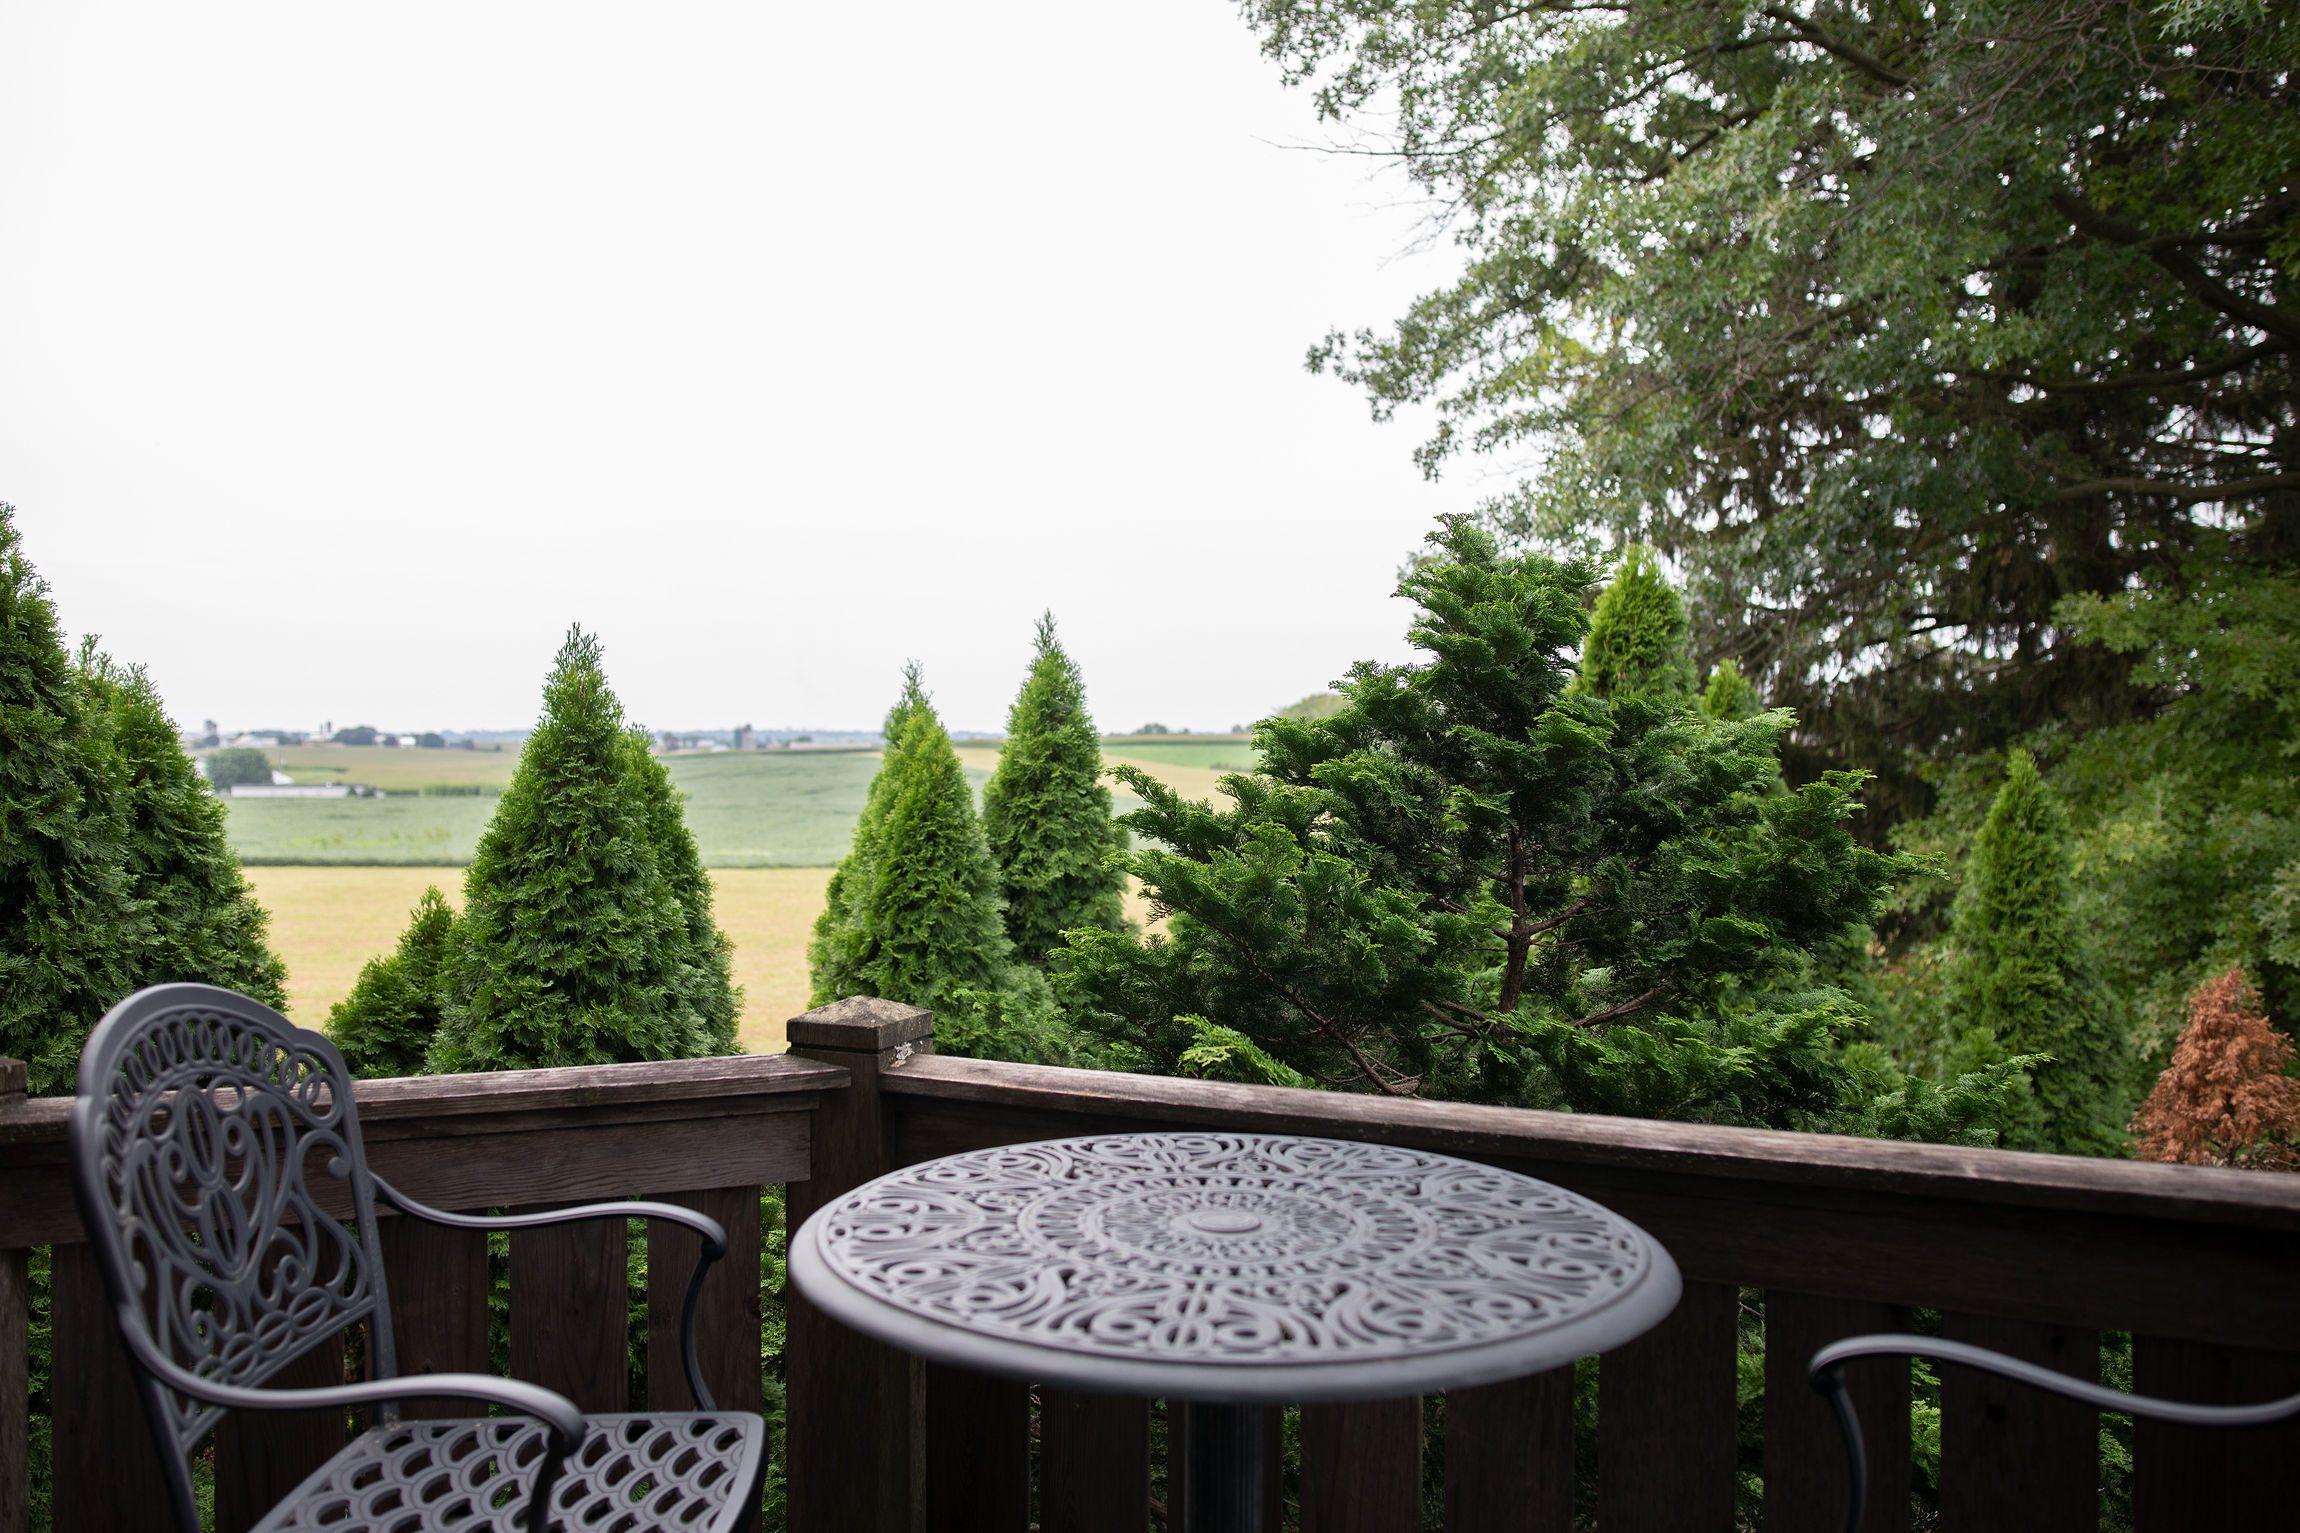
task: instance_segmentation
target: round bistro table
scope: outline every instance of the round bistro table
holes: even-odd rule
[[[1501,1381],[1556,1367],[1640,1336],[1673,1309],[1682,1286],[1671,1256],[1641,1229],[1586,1198],[1524,1175],[1425,1151],[1359,1142],[1239,1133],[1111,1134],[1006,1146],[927,1161],[873,1180],[814,1213],[789,1243],[789,1275],[801,1292],[837,1320],[896,1347],[945,1364],[1077,1390],[1188,1401],[1191,1533],[1251,1533],[1261,1527],[1262,1406],[1398,1398]]]

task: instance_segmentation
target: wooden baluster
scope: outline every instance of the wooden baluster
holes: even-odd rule
[[[1810,1387],[1808,1367],[1812,1355],[1826,1344],[1855,1335],[1906,1330],[1905,1317],[1891,1306],[1774,1290],[1765,1297],[1764,1524],[1767,1533],[1834,1533],[1843,1526],[1847,1488],[1841,1435],[1829,1401]],[[1898,1533],[1908,1527],[1910,1506],[1910,1365],[1905,1358],[1877,1358],[1849,1363],[1845,1376],[1864,1438],[1868,1490],[1861,1526],[1870,1533]]]
[[[1731,1285],[1688,1281],[1677,1308],[1656,1329],[1600,1358],[1599,1523],[1608,1533],[1723,1533],[1732,1527],[1736,1453],[1735,1344],[1739,1291]]]
[[[1196,1533],[1189,1527],[1185,1511],[1191,1476],[1200,1472],[1188,1453],[1187,1418],[1192,1407],[1185,1401],[1168,1401],[1168,1533]],[[1263,1410],[1263,1512],[1265,1533],[1280,1533],[1284,1515],[1283,1436],[1284,1408],[1268,1407]]]
[[[1418,1396],[1397,1400],[1301,1408],[1302,1497],[1301,1522],[1303,1533],[1383,1533],[1420,1526],[1422,1415]]]
[[[1940,1507],[1945,1529],[2011,1528],[2026,1533],[2093,1533],[2099,1521],[2097,1415],[2090,1407],[1976,1370],[1942,1364]],[[2089,1380],[2097,1380],[2097,1332],[1987,1316],[1945,1315],[1942,1335]]]
[[[718,1221],[728,1233],[728,1254],[707,1269],[698,1303],[695,1330],[698,1360],[705,1382],[720,1410],[755,1412],[761,1408],[759,1280],[761,1255],[760,1188],[751,1186],[662,1195],[658,1200],[692,1208]],[[698,1408],[687,1383],[680,1341],[681,1316],[691,1272],[700,1248],[699,1237],[676,1225],[650,1221],[648,1233],[648,1405],[652,1410],[690,1410]]]
[[[630,1410],[627,1347],[628,1304],[627,1221],[609,1218],[510,1232],[511,1376],[562,1393],[588,1414]]]
[[[29,1438],[30,1412],[29,1333],[30,1301],[29,1250],[0,1248],[0,1533],[28,1533],[31,1472]]]
[[[791,1533],[912,1533],[914,1509],[924,1493],[925,1454],[914,1428],[924,1369],[915,1360],[834,1322],[786,1284],[787,1490]],[[788,1220],[794,1238],[810,1213],[887,1170],[889,1129],[879,1088],[881,1075],[932,1049],[932,1014],[921,1009],[856,997],[793,1018],[785,1029],[792,1054],[846,1067],[848,1089],[825,1092],[813,1117],[808,1178],[789,1187]]]
[[[2136,1419],[2134,1423],[2134,1522],[2140,1533],[2197,1528],[2272,1528],[2289,1522],[2300,1505],[2300,1421],[2247,1429],[2190,1428]],[[2177,1400],[2222,1404],[2259,1403],[2300,1392],[2300,1357],[2141,1336],[2134,1338],[2134,1387],[2139,1393]]]
[[[1149,1417],[1147,1400],[1083,1394],[1045,1387],[1040,1392],[1040,1526],[1044,1533],[1145,1533],[1149,1513]]]
[[[1574,1445],[1574,1370],[1570,1365],[1529,1377],[1448,1394],[1445,1404],[1445,1525],[1450,1533],[1568,1533],[1572,1526],[1575,1473]]]
[[[258,1522],[346,1444],[346,1413],[339,1409],[226,1413],[215,1431],[213,1465],[215,1533],[240,1533]],[[339,1331],[297,1357],[263,1384],[264,1388],[287,1389],[339,1386],[344,1382],[344,1337]]]
[[[0,1247],[0,1533],[28,1533],[30,1484],[29,1439],[29,1327],[31,1298],[28,1249]],[[27,1067],[24,1061],[0,1056],[0,1109],[23,1101],[27,1083]]]
[[[95,1257],[84,1243],[54,1246],[52,1273],[53,1323],[51,1398],[53,1413],[53,1485],[55,1533],[115,1533],[119,1530],[168,1528],[174,1525],[174,1511],[152,1431]]]
[[[929,1363],[924,1370],[925,1471],[924,1526],[930,1533],[1025,1533],[1030,1521],[1029,1390],[1022,1382]]]
[[[454,1372],[490,1374],[488,1233],[458,1229],[407,1216],[381,1219],[379,1233],[390,1303],[397,1371],[402,1375]],[[450,1419],[486,1415],[484,1403],[427,1395],[399,1402],[402,1419]]]

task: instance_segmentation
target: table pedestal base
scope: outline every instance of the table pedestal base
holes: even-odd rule
[[[1184,1533],[1264,1533],[1265,1407],[1190,1403],[1184,1415],[1189,1472],[1185,1502]]]

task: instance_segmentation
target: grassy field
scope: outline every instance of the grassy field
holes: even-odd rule
[[[462,869],[449,867],[337,867],[252,867],[248,874],[260,902],[272,913],[271,942],[288,967],[289,1014],[301,1024],[323,1028],[329,1009],[349,993],[363,964],[391,950],[425,885],[437,884],[458,909],[462,903]],[[713,870],[715,916],[733,945],[735,978],[745,991],[740,1037],[751,1053],[781,1050],[785,1021],[806,1009],[809,990],[805,949],[829,879],[828,868],[744,868]],[[1149,909],[1136,890],[1129,892],[1128,912],[1137,922],[1147,922]]]
[[[877,752],[714,753],[671,756],[666,761],[673,780],[688,796],[686,815],[707,865],[718,867],[829,867],[844,855],[879,757]],[[452,866],[466,863],[497,804],[494,796],[424,796],[402,791],[383,798],[323,799],[246,798],[229,800],[230,839],[245,864],[260,865]],[[1240,769],[1246,748],[1237,742],[1151,742],[1111,747],[1108,762],[1136,764],[1190,798],[1213,798],[1223,772]],[[476,753],[316,747],[351,759],[421,757],[408,770],[440,759],[463,757],[504,764],[513,758]],[[996,747],[969,744],[958,753],[978,792],[997,763]],[[365,766],[346,767],[347,780],[373,780]],[[1120,813],[1139,805],[1122,789],[1115,797]]]
[[[259,900],[272,914],[271,942],[288,967],[289,1014],[304,1026],[323,1026],[329,1009],[349,993],[363,964],[392,950],[424,886],[436,883],[456,907],[461,908],[463,871],[452,867],[255,867],[247,872]],[[784,1021],[805,1009],[809,991],[804,947],[822,903],[829,868],[714,870],[715,915],[735,948],[735,979],[746,988],[741,1028],[744,1046],[755,1053],[781,1049]]]
[[[466,863],[498,803],[497,797],[420,797],[411,795],[369,799],[299,799],[237,798],[228,800],[228,836],[245,865],[308,864],[438,866]]]
[[[1105,758],[1114,761],[1124,760],[1147,766],[1153,763],[1220,772],[1250,772],[1255,764],[1252,742],[1244,738],[1222,738],[1209,740],[1141,739],[1108,740],[1103,743]]]
[[[362,783],[392,792],[410,791],[429,786],[466,786],[501,787],[509,781],[518,761],[517,747],[472,750],[408,749],[317,744],[264,749],[274,766],[298,783]]]
[[[284,770],[303,781],[363,781],[391,790],[385,798],[326,800],[238,799],[229,803],[229,831],[262,904],[273,914],[272,943],[288,965],[291,1012],[302,1022],[321,1026],[330,1007],[349,992],[363,963],[392,949],[423,887],[436,882],[460,906],[462,869],[498,803],[497,795],[422,796],[411,790],[434,785],[501,787],[516,764],[516,752],[428,751],[321,746],[279,752]],[[736,977],[746,990],[741,1036],[754,1052],[781,1048],[783,1023],[808,1000],[805,948],[833,864],[844,855],[879,757],[875,751],[678,754],[667,762],[716,887],[716,916],[735,946]],[[1247,747],[1240,741],[1154,739],[1117,742],[1105,751],[1111,763],[1133,762],[1191,798],[1212,797],[1223,772],[1247,766]],[[978,794],[997,762],[996,745],[968,744],[959,755]],[[1135,920],[1146,920],[1147,908],[1137,893],[1128,902]],[[1122,813],[1140,802],[1121,790],[1114,801]]]

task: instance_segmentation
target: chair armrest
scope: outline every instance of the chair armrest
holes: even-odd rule
[[[574,1450],[584,1435],[584,1418],[578,1407],[564,1396],[530,1383],[484,1375],[453,1373],[413,1375],[310,1388],[279,1389],[222,1384],[194,1373],[160,1350],[152,1340],[142,1316],[131,1306],[120,1306],[119,1332],[142,1365],[170,1388],[205,1403],[232,1409],[282,1410],[347,1408],[424,1396],[442,1396],[479,1401],[539,1419],[549,1431],[555,1456]]]
[[[2242,1427],[2264,1425],[2300,1416],[2300,1394],[2247,1405],[2204,1405],[2126,1393],[1966,1343],[1913,1334],[1881,1333],[1844,1338],[1815,1352],[1808,1366],[1811,1387],[1831,1401],[1848,1457],[1849,1509],[1844,1526],[1846,1533],[1857,1533],[1866,1491],[1865,1452],[1858,1420],[1842,1373],[1846,1362],[1862,1357],[1923,1357],[1995,1374],[2111,1412],[2196,1427]]]
[[[716,1261],[727,1253],[727,1236],[719,1222],[694,1210],[667,1203],[635,1200],[579,1205],[524,1214],[480,1215],[453,1213],[423,1203],[398,1190],[380,1176],[372,1176],[375,1189],[385,1202],[402,1212],[445,1226],[493,1231],[544,1227],[601,1218],[643,1218],[676,1223],[697,1233],[703,1241],[703,1262]]]
[[[683,1226],[700,1236],[701,1246],[685,1293],[681,1321],[682,1360],[690,1391],[701,1410],[718,1409],[702,1378],[693,1330],[701,1286],[709,1265],[727,1255],[728,1243],[724,1227],[707,1215],[673,1204],[638,1200],[580,1205],[526,1214],[502,1215],[468,1215],[440,1210],[400,1192],[382,1177],[370,1174],[376,1191],[383,1201],[405,1214],[450,1227],[489,1231],[537,1228],[601,1218],[661,1220]]]

